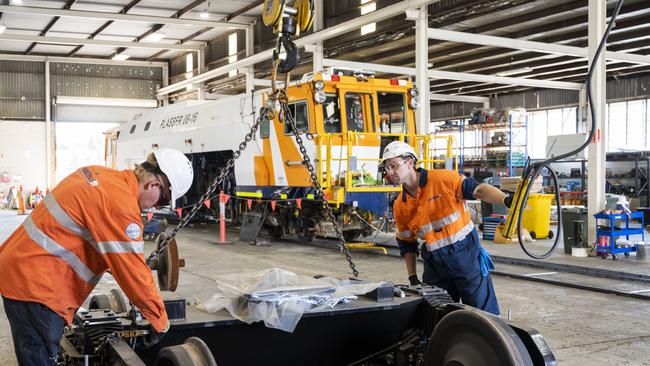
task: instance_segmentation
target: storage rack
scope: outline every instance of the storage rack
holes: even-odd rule
[[[629,162],[633,163],[634,170],[634,174],[626,175],[614,175],[606,176],[606,180],[610,181],[617,180],[627,180],[634,184],[626,185],[634,190],[634,194],[628,194],[627,197],[639,197],[641,206],[650,207],[650,192],[648,184],[650,180],[649,174],[650,170],[650,157],[646,151],[642,152],[618,153],[607,153],[606,158],[606,163],[617,162]],[[573,159],[554,162],[551,164],[565,164],[567,163],[580,164],[580,177],[559,177],[561,186],[565,185],[564,181],[572,179],[580,179],[582,191],[586,190],[587,178],[586,159]]]
[[[508,115],[508,122],[476,124],[469,125],[464,118],[459,120],[459,125],[442,129],[438,128],[435,132],[437,134],[443,134],[451,132],[459,132],[459,169],[462,174],[464,168],[476,165],[499,169],[506,168],[508,176],[514,176],[514,168],[524,167],[528,153],[527,117],[522,121],[513,121],[512,115]],[[486,144],[485,141],[490,139],[490,132],[501,130],[508,132],[508,144],[500,146]],[[466,147],[464,131],[478,130],[482,132],[479,146]],[[465,148],[480,150],[482,159],[478,160],[466,161]],[[488,150],[507,150],[507,157],[503,159],[488,158]],[[522,129],[524,134],[524,144],[513,144],[513,137],[517,138]]]

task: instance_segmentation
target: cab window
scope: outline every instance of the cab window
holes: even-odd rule
[[[327,94],[325,102],[322,104],[323,108],[324,124],[324,129],[326,133],[341,133],[342,129],[341,128],[340,107],[338,97],[333,94]]]
[[[296,102],[290,103],[288,106],[292,116],[294,117],[295,123],[297,129],[301,134],[309,131],[309,113],[307,103],[306,101],[300,101]],[[285,134],[292,134],[293,132],[288,124],[284,123]]]
[[[400,93],[377,92],[381,129],[381,133],[409,133],[406,115],[405,98],[405,94]]]
[[[354,132],[364,132],[364,119],[363,106],[362,102],[361,95],[357,93],[346,93],[345,96],[346,111],[347,123],[347,130]]]

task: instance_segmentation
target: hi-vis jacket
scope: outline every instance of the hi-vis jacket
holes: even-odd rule
[[[462,240],[473,231],[474,226],[466,209],[463,199],[463,177],[456,172],[447,170],[428,170],[420,169],[419,190],[417,197],[415,198],[407,194],[404,190],[394,202],[393,211],[398,230],[397,239],[406,242],[416,242],[418,238],[424,240],[430,252]]]
[[[76,311],[99,281],[107,268],[132,302],[134,302],[157,331],[163,331],[168,321],[164,306],[143,255],[142,225],[138,203],[138,185],[136,175],[130,170],[119,171],[99,166],[88,166],[80,169],[65,178],[35,209],[19,228],[0,247],[0,294],[10,299],[41,303],[63,317],[69,325]]]

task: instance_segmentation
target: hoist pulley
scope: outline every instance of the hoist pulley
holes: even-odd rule
[[[272,78],[273,88],[275,91],[275,82],[278,72],[287,74],[298,65],[300,58],[299,50],[293,41],[293,38],[310,29],[313,23],[314,13],[314,7],[313,0],[295,0],[292,7],[287,0],[265,0],[263,7],[263,20],[264,24],[271,28],[278,38],[273,56],[273,73]]]

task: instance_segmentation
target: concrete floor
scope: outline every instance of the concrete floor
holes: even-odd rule
[[[533,327],[540,331],[550,345],[560,365],[650,365],[650,358],[647,352],[650,342],[650,302],[499,277],[493,277],[502,312],[510,310],[513,320]],[[199,226],[182,230],[177,239],[187,266],[181,270],[179,289],[172,297],[182,296],[193,302],[208,299],[214,291],[214,279],[216,275],[244,271],[255,271],[272,267],[278,267],[306,275],[324,274],[342,277],[350,276],[350,271],[343,255],[336,251],[284,241],[269,241],[269,246],[254,246],[236,241],[237,232],[229,232],[230,244],[217,244],[218,234],[216,226]],[[401,283],[407,282],[402,260],[373,253],[354,252],[353,257],[362,278],[370,280],[385,280]],[[633,260],[605,261],[599,258],[577,259],[557,253],[550,260],[574,264],[645,273],[650,265]],[[4,315],[0,313],[0,365],[15,365],[8,323]],[[16,216],[14,211],[0,211],[0,243],[25,218]],[[497,255],[522,256],[519,246],[492,244],[486,241],[485,246]],[[95,291],[103,293],[117,285],[106,275]],[[149,253],[154,245],[148,242],[144,253]]]

